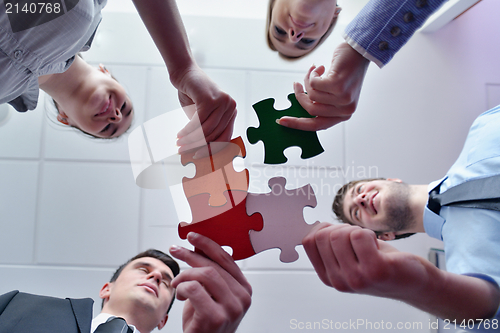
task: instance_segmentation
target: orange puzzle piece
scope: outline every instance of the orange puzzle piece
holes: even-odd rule
[[[203,193],[210,193],[209,204],[212,206],[221,206],[226,204],[226,198],[223,193],[229,190],[236,190],[247,191],[249,184],[249,173],[247,169],[240,172],[236,172],[233,167],[233,161],[236,156],[245,157],[246,153],[245,147],[242,138],[238,137],[228,142],[212,142],[207,145],[208,156],[195,159],[193,157],[197,150],[193,150],[183,153],[181,157],[181,162],[184,166],[190,163],[194,163],[196,167],[196,175],[192,178],[184,177],[182,181],[185,194],[187,198]]]
[[[210,196],[208,193],[205,193],[193,196],[187,199],[191,210],[192,215],[192,219],[191,223],[198,223],[224,213],[226,211],[235,207],[245,199],[248,192],[236,190],[223,193],[227,199],[226,204],[219,206],[212,206],[207,204],[209,200]]]

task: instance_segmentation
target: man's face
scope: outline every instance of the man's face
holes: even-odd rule
[[[375,180],[373,181],[357,183],[348,190],[344,198],[343,207],[344,214],[350,223],[379,232],[396,232],[405,230],[412,226],[415,222],[410,209],[410,186],[398,180]]]
[[[155,325],[164,325],[166,321],[167,311],[173,296],[173,289],[170,284],[173,279],[173,274],[170,268],[161,261],[157,259],[149,257],[143,257],[135,260],[129,263],[123,270],[115,282],[107,283],[101,291],[101,298],[107,299],[105,306],[117,312],[133,309],[146,313],[157,321]]]

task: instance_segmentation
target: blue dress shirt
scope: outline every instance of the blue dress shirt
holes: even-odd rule
[[[426,207],[424,214],[424,227],[427,234],[444,242],[447,270],[454,273],[478,277],[500,286],[500,212],[491,210],[443,206],[438,216]],[[450,188],[471,180],[500,174],[500,105],[478,116],[474,122],[469,132],[463,149],[457,160],[447,173],[439,191],[443,192]],[[433,189],[442,179],[428,185],[429,191]],[[495,315],[495,319],[500,319],[500,308]],[[492,332],[491,328],[485,331]]]

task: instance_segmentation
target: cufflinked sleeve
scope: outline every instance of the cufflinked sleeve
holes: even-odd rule
[[[344,36],[345,40],[355,49],[366,58],[375,63],[381,68],[388,63],[399,49],[409,40],[416,30],[422,26],[430,15],[438,9],[446,0],[371,0],[345,29]]]

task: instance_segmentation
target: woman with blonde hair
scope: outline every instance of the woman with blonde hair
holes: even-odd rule
[[[337,0],[270,0],[269,2],[267,22],[266,27],[266,35],[268,44],[271,49],[278,52],[281,56],[287,59],[297,59],[304,56],[309,53],[324,42],[331,33],[336,24],[338,15],[342,9],[337,4]]]

